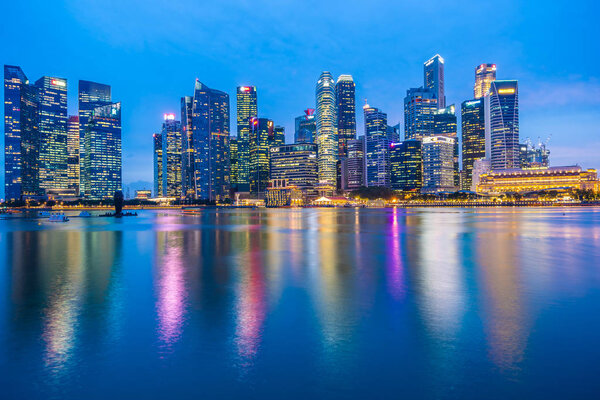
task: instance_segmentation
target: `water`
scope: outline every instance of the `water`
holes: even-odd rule
[[[600,393],[599,368],[600,306],[600,209],[400,209],[208,210],[197,216],[182,216],[178,211],[142,212],[138,218],[74,218],[65,225],[21,218],[0,220],[0,395],[2,399],[236,398],[594,398]]]

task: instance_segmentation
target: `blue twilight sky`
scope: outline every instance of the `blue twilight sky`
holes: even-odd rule
[[[519,79],[521,138],[550,138],[551,165],[579,164],[583,166],[600,168],[600,96],[598,3],[594,1],[390,1],[300,1],[102,0],[26,1],[3,1],[0,29],[0,63],[20,65],[31,81],[48,74],[69,79],[69,112],[77,113],[77,80],[87,79],[112,85],[114,99],[122,102],[124,182],[152,181],[152,133],[160,129],[163,112],[179,112],[179,97],[191,94],[195,77],[214,88],[226,91],[231,95],[231,132],[235,133],[235,87],[244,83],[258,86],[259,114],[285,126],[288,141],[293,138],[293,119],[308,107],[314,107],[314,87],[321,71],[352,74],[357,85],[357,110],[367,97],[369,104],[387,112],[390,125],[403,120],[403,98],[407,88],[422,86],[423,62],[438,52],[446,59],[445,71],[447,104],[457,104],[473,97],[474,66],[484,62],[498,64],[498,79]],[[357,120],[359,135],[365,129],[360,111]]]

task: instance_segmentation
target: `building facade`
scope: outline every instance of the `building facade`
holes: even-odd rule
[[[489,95],[485,97],[486,109],[486,143],[489,147],[489,156],[493,170],[518,168],[520,166],[519,149],[519,116],[518,93],[518,85],[516,80],[507,80],[499,81],[497,80],[491,83]]]
[[[193,96],[185,96],[181,98],[181,157],[181,196],[186,199],[193,199],[195,196],[194,173],[194,157],[193,134],[192,122],[193,104]]]
[[[68,163],[68,189],[72,190],[77,195],[79,194],[80,176],[80,136],[79,117],[76,115],[73,116],[69,116],[67,123],[67,135]]]
[[[422,139],[423,177],[423,185],[421,191],[425,193],[435,193],[445,191],[452,191],[456,190],[454,176],[454,161],[455,139],[445,136],[431,136]]]
[[[488,94],[492,82],[496,80],[496,64],[481,64],[475,68],[475,74],[474,97],[476,99],[482,98]]]
[[[163,184],[163,169],[162,165],[163,159],[163,152],[162,133],[153,133],[153,163],[154,192],[154,197],[164,197]]]
[[[422,139],[422,138],[433,134],[433,116],[438,109],[438,105],[435,93],[431,89],[417,88],[412,88],[407,90],[407,94],[404,101],[405,140]]]
[[[296,187],[305,193],[310,195],[315,193],[315,188],[318,184],[318,172],[317,145],[313,143],[297,143],[271,147],[270,150],[270,179],[286,179],[287,185]]]
[[[348,155],[344,162],[342,169],[345,175],[343,181],[345,186],[344,189],[349,190],[353,190],[365,186],[365,136],[363,135],[354,140],[348,140]]]
[[[365,162],[366,186],[390,186],[389,153],[389,146],[391,142],[388,135],[387,114],[376,108],[366,105],[363,107],[365,126]]]
[[[237,129],[238,151],[238,181],[237,183],[238,191],[249,191],[250,157],[249,149],[250,145],[249,138],[251,127],[250,123],[252,118],[257,118],[258,114],[257,105],[257,91],[255,86],[241,86],[237,88]]]
[[[269,182],[270,164],[270,149],[274,134],[274,125],[272,120],[265,118],[253,118],[251,121],[251,127],[249,139],[250,149],[250,174],[249,178],[250,184],[250,193],[257,198],[263,198]]]
[[[337,127],[339,155],[339,159],[347,157],[347,142],[356,138],[356,117],[355,94],[355,84],[351,75],[340,75],[337,80],[335,88],[336,96],[337,120]]]
[[[463,190],[471,190],[473,178],[473,168],[476,160],[485,158],[485,113],[484,100],[482,98],[463,102],[461,106],[462,157],[462,161],[464,176],[462,187]]]
[[[318,148],[319,176],[319,184],[325,187],[335,188],[337,184],[337,165],[339,149],[339,145],[337,135],[337,115],[335,93],[335,84],[332,76],[330,72],[322,72],[316,86],[316,126],[317,132],[316,137]]]
[[[301,116],[295,118],[295,128],[294,143],[315,143],[316,135],[316,119],[314,113],[315,110],[310,108],[305,110],[305,114]]]
[[[390,160],[391,182],[391,188],[395,190],[408,191],[419,191],[422,186],[422,163],[421,140],[404,140],[406,141],[390,143]]]
[[[457,119],[454,105],[449,106],[441,109],[434,113],[433,123],[434,127],[433,131],[434,135],[443,135],[455,139],[454,160],[454,186],[460,187],[460,177],[459,154],[459,142],[457,132]]]
[[[436,55],[424,63],[424,88],[432,90],[437,101],[437,106],[440,108],[445,108],[446,99],[445,99],[444,76],[444,60],[438,53]]]
[[[180,198],[182,194],[182,135],[181,122],[175,119],[175,113],[164,114],[164,120],[161,131],[162,145],[162,154],[163,158],[162,165],[163,170],[162,175],[163,182],[162,184],[164,196],[171,197]]]

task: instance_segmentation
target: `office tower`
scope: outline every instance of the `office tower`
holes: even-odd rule
[[[475,99],[479,99],[483,97],[488,94],[490,87],[492,82],[496,80],[496,64],[481,64],[475,68],[475,76],[474,95]]]
[[[38,91],[36,87],[31,85],[20,67],[16,66],[4,65],[4,105],[5,127],[5,200],[20,200],[24,197],[41,195],[39,184],[39,154],[38,109]]]
[[[81,167],[81,178],[84,198],[94,200],[112,199],[116,190],[122,190],[122,149],[121,126],[121,103],[113,103],[94,108],[90,116],[84,134],[84,158]]]
[[[249,135],[251,127],[250,123],[251,119],[258,116],[257,109],[257,92],[255,86],[241,86],[237,88],[237,128],[238,150],[238,191],[249,191],[249,185],[250,161],[249,148]]]
[[[230,157],[230,184],[234,191],[237,191],[238,175],[238,142],[237,137],[230,137],[229,149]]]
[[[75,194],[79,195],[80,169],[80,142],[79,119],[78,115],[69,116],[67,123],[67,138],[68,160],[68,189],[72,190]]]
[[[83,80],[79,80],[78,85],[78,109],[80,132],[80,137],[79,141],[80,145],[80,160],[84,160],[85,142],[84,136],[89,119],[94,109],[100,106],[111,104],[111,86],[105,84]],[[82,185],[84,184],[80,179],[80,192],[84,192],[85,190]]]
[[[318,172],[317,145],[313,143],[297,143],[271,147],[270,150],[270,179],[286,179],[288,186],[294,186],[306,193],[311,194],[315,194],[315,188],[318,184]]]
[[[315,143],[316,135],[316,119],[314,113],[315,110],[310,108],[305,110],[305,115],[301,116],[295,118],[295,132],[294,143]]]
[[[223,201],[229,198],[230,184],[230,158],[229,151],[230,123],[229,119],[230,111],[229,95],[224,92],[209,88],[196,79],[194,91],[192,119],[194,165],[195,183],[195,198],[203,200],[216,201]],[[238,180],[240,171],[240,161],[238,152]],[[238,135],[238,151],[240,151],[240,139]],[[238,112],[240,106],[238,88]]]
[[[434,193],[444,191],[452,191],[456,190],[454,176],[454,161],[455,139],[445,136],[430,136],[422,139],[423,177],[422,193]]]
[[[519,168],[520,164],[519,155],[519,127],[518,84],[516,80],[497,80],[491,83],[489,95],[485,97],[486,117],[486,155],[489,154],[492,170],[515,168]]]
[[[335,95],[335,86],[333,78],[330,72],[322,72],[316,86],[316,121],[319,170],[319,183],[332,189],[336,187],[337,181],[337,165],[339,146],[337,136],[337,117]]]
[[[392,142],[396,142],[400,141],[400,135],[399,130],[400,128],[400,124],[399,124],[392,126],[388,125],[387,128],[387,135],[391,143]]]
[[[424,63],[424,88],[432,90],[437,100],[437,106],[440,108],[445,108],[444,72],[444,60],[438,53],[436,55]]]
[[[275,126],[273,130],[273,134],[270,138],[270,147],[277,146],[281,146],[285,144],[285,128],[282,126]]]
[[[365,186],[365,175],[364,171],[365,165],[365,136],[364,135],[347,142],[348,146],[348,151],[347,158],[343,161],[342,170],[344,175],[343,182],[345,190],[353,190]]]
[[[182,193],[181,187],[182,177],[181,173],[182,169],[182,151],[181,122],[176,120],[174,114],[164,114],[164,120],[161,131],[163,154],[162,152],[163,160],[162,165],[163,171],[162,175],[164,196],[180,198]]]
[[[162,133],[153,133],[153,157],[154,175],[153,173],[154,181],[154,197],[160,197],[164,196],[163,185],[163,177],[162,179],[163,169],[162,165],[163,159],[163,152]]]
[[[429,89],[417,88],[412,88],[407,90],[407,94],[404,100],[405,137],[406,140],[419,139],[433,134],[433,116],[438,108],[437,100],[433,91]]]
[[[365,126],[365,146],[366,186],[389,186],[390,182],[389,159],[389,149],[390,139],[388,135],[387,114],[367,104],[363,107]]]
[[[455,139],[455,143],[454,160],[455,170],[454,185],[459,188],[460,184],[459,152],[459,147],[457,131],[457,118],[455,112],[455,105],[451,105],[440,109],[434,113],[433,119],[434,129],[433,128],[434,135],[441,135],[453,138]]]
[[[337,112],[337,128],[339,152],[339,158],[343,158],[347,156],[347,141],[352,140],[356,138],[356,124],[355,91],[355,84],[351,75],[340,75],[337,80],[335,88]]]
[[[193,100],[193,96],[185,96],[181,98],[181,150],[182,154],[181,163],[182,163],[181,170],[181,189],[183,198],[191,199],[194,198],[194,167],[193,162],[194,158],[193,153],[193,137],[192,120]]]
[[[462,188],[464,190],[471,190],[473,179],[473,169],[475,160],[485,158],[485,127],[484,98],[463,102],[461,106],[462,144],[462,162],[464,174],[464,178]]]
[[[249,138],[250,168],[250,173],[249,177],[250,183],[250,193],[254,196],[258,198],[263,196],[269,182],[270,154],[270,140],[273,136],[273,132],[274,128],[273,121],[266,118],[253,118],[251,121],[251,128]]]
[[[409,191],[418,190],[422,187],[422,163],[421,140],[406,140],[402,142],[391,143],[390,150],[391,188],[395,190]]]
[[[539,143],[538,146],[532,145],[528,140],[528,143],[522,144],[519,145],[520,151],[519,150],[520,156],[520,168],[545,168],[549,167],[549,156],[550,152],[547,148],[545,143]]]
[[[66,79],[44,76],[34,83],[39,90],[38,117],[38,126],[40,138],[39,165],[39,171],[40,187],[47,190],[58,191],[67,191],[68,180],[67,122],[67,83]]]

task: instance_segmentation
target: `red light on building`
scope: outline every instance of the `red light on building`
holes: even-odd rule
[[[244,87],[240,87],[240,91],[245,92],[247,92],[251,90],[251,88],[250,87],[242,86]]]

